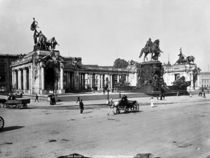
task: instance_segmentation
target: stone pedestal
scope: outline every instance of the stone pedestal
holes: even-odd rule
[[[137,81],[137,86],[142,92],[151,94],[155,92],[156,91],[160,91],[160,86],[164,84],[163,76],[164,70],[162,66],[162,63],[158,61],[149,61],[147,62],[143,62],[138,65],[137,70],[137,76],[138,74]]]

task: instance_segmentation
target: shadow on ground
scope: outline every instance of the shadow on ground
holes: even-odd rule
[[[0,129],[0,133],[1,133],[5,132],[19,129],[25,127],[23,126],[11,126],[7,127],[4,127],[1,131]]]

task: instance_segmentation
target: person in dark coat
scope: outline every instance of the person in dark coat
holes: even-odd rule
[[[79,103],[80,111],[81,115],[83,113],[84,109],[84,105],[82,99],[81,99]]]
[[[36,101],[39,102],[39,97],[37,93],[36,94],[35,99],[35,103]]]

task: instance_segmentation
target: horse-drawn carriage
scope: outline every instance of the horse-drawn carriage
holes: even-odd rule
[[[26,105],[30,103],[30,99],[18,98],[14,100],[7,100],[5,103],[5,107],[8,108],[17,108],[21,109],[29,107]]]
[[[21,109],[23,108],[27,108],[27,104],[31,103],[30,102],[30,99],[28,98],[22,98],[22,96],[20,97],[16,95],[10,93],[7,99],[6,97],[4,98],[0,98],[0,107],[7,108],[17,108]]]
[[[118,102],[114,102],[112,100],[110,103],[110,108],[114,109],[113,110],[113,113],[116,114],[120,114],[122,112],[135,112],[139,111],[139,105],[137,101],[132,100],[128,100],[126,95],[124,95]]]

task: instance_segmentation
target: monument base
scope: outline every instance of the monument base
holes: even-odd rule
[[[162,64],[160,61],[147,61],[149,62],[144,62],[140,63],[137,67],[137,74],[138,78],[137,82],[137,86],[140,91],[148,94],[152,94],[157,93],[161,90],[161,86],[164,85],[163,75],[164,71]]]

